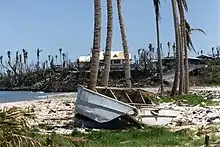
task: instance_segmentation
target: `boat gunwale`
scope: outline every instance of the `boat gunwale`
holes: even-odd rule
[[[97,92],[91,90],[84,87],[85,86],[79,85],[77,86],[80,87],[84,90],[85,90],[90,93],[95,94],[102,97],[107,98],[107,99],[112,100],[121,104],[127,106],[136,110],[137,112],[138,109],[136,107],[129,104],[115,99],[110,97]]]

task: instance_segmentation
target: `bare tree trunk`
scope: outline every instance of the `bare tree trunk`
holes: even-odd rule
[[[184,79],[184,51],[185,37],[184,33],[185,35],[185,30],[184,26],[185,26],[184,12],[182,4],[182,2],[178,0],[177,2],[178,2],[179,11],[180,15],[181,33],[179,34],[181,34],[180,37],[180,42],[181,46],[180,51],[180,78],[179,89],[179,93],[181,96],[184,92],[185,89],[184,86],[185,88],[184,84],[185,86]]]
[[[88,87],[89,89],[95,91],[96,86],[97,82],[98,73],[99,63],[100,45],[101,37],[101,1],[99,0],[94,0],[94,14],[95,12],[94,19],[94,30],[93,45],[91,61],[90,78],[90,82],[89,80]]]
[[[179,81],[180,64],[180,40],[179,36],[180,38],[179,27],[178,16],[177,9],[176,0],[171,0],[172,2],[173,15],[174,23],[175,35],[176,49],[176,53],[175,58],[176,62],[175,69],[175,74],[174,81],[171,93],[171,96],[176,95]]]
[[[129,53],[128,49],[128,45],[126,37],[125,28],[124,20],[122,15],[121,0],[117,0],[118,15],[120,27],[121,33],[122,43],[124,52],[125,64],[124,62],[125,68],[125,75],[126,83],[129,88],[131,88],[132,84],[131,86],[131,77],[130,64]]]
[[[187,44],[186,30],[185,21],[184,22],[184,31],[185,29],[184,36],[184,41],[185,39],[184,44],[185,58],[184,57],[185,61],[184,59],[185,63],[184,61],[185,69],[184,67],[185,71],[185,78],[184,76],[185,84],[185,93],[187,94],[189,91],[189,70],[188,55],[188,49],[186,44]]]
[[[104,57],[104,66],[105,64],[104,71],[103,82],[103,86],[107,87],[108,86],[109,78],[110,69],[111,61],[111,55],[112,39],[112,35],[113,19],[113,15],[112,4],[112,0],[107,0],[107,11],[108,17],[107,26],[107,30],[106,45]]]
[[[157,40],[157,47],[158,61],[158,69],[159,67],[158,71],[160,76],[160,84],[161,94],[164,90],[163,85],[163,72],[162,65],[161,52],[160,45],[160,41],[159,30],[160,32],[159,27],[159,16],[156,14],[155,13],[156,17],[156,26]]]

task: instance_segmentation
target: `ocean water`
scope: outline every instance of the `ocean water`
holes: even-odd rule
[[[37,92],[21,91],[0,91],[0,103],[5,102],[14,102],[19,101],[30,100],[39,99],[43,96],[45,96],[50,95],[55,93],[51,93]]]

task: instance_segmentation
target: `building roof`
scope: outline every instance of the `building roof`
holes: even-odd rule
[[[124,58],[124,51],[111,51],[111,60],[123,60]],[[90,62],[91,55],[87,56],[80,56],[79,58],[79,62]],[[100,58],[98,59],[103,60],[104,60],[104,51],[100,51]],[[129,59],[132,59],[131,56],[130,52],[129,55]]]
[[[201,55],[196,58],[208,58],[213,59],[213,57],[209,55]]]
[[[90,62],[90,56],[80,56],[79,58],[79,62]]]

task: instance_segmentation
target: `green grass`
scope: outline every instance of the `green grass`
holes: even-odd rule
[[[85,137],[90,140],[86,143],[86,147],[144,147],[148,146],[152,147],[165,146],[169,147],[176,146],[202,145],[204,143],[200,140],[194,140],[192,136],[193,135],[189,133],[179,132],[175,133],[168,130],[169,129],[158,127],[147,127],[144,129],[132,129],[121,131],[123,130],[117,131],[101,131],[93,132],[89,134],[81,134],[77,132],[73,132],[72,136],[75,137]]]
[[[193,132],[189,130],[185,130],[177,132],[171,132],[169,129],[161,127],[146,127],[143,129],[137,129],[133,128],[126,130],[110,130],[92,131],[87,134],[80,133],[74,130],[71,135],[67,136],[68,135],[62,135],[54,133],[49,135],[45,135],[39,134],[37,129],[32,131],[27,135],[38,141],[44,146],[48,146],[48,138],[52,142],[51,146],[64,147],[72,147],[74,146],[81,147],[83,143],[79,142],[76,146],[76,142],[72,142],[71,139],[76,138],[84,138],[89,140],[83,144],[87,147],[149,147],[162,147],[191,146],[200,146],[204,144],[204,130],[202,129],[197,133]],[[210,135],[210,143],[216,142],[220,138],[215,135]],[[199,136],[201,138],[196,138],[195,135]],[[213,132],[217,132],[214,129]]]
[[[213,102],[213,101],[209,99],[205,99],[201,96],[196,94],[190,94],[186,95],[181,95],[170,97],[171,96],[166,96],[159,98],[161,99],[151,98],[152,101],[157,102],[171,102],[180,101],[184,103],[184,104],[193,105],[203,105],[203,103],[205,103],[207,107],[208,106],[219,104],[217,102]]]

